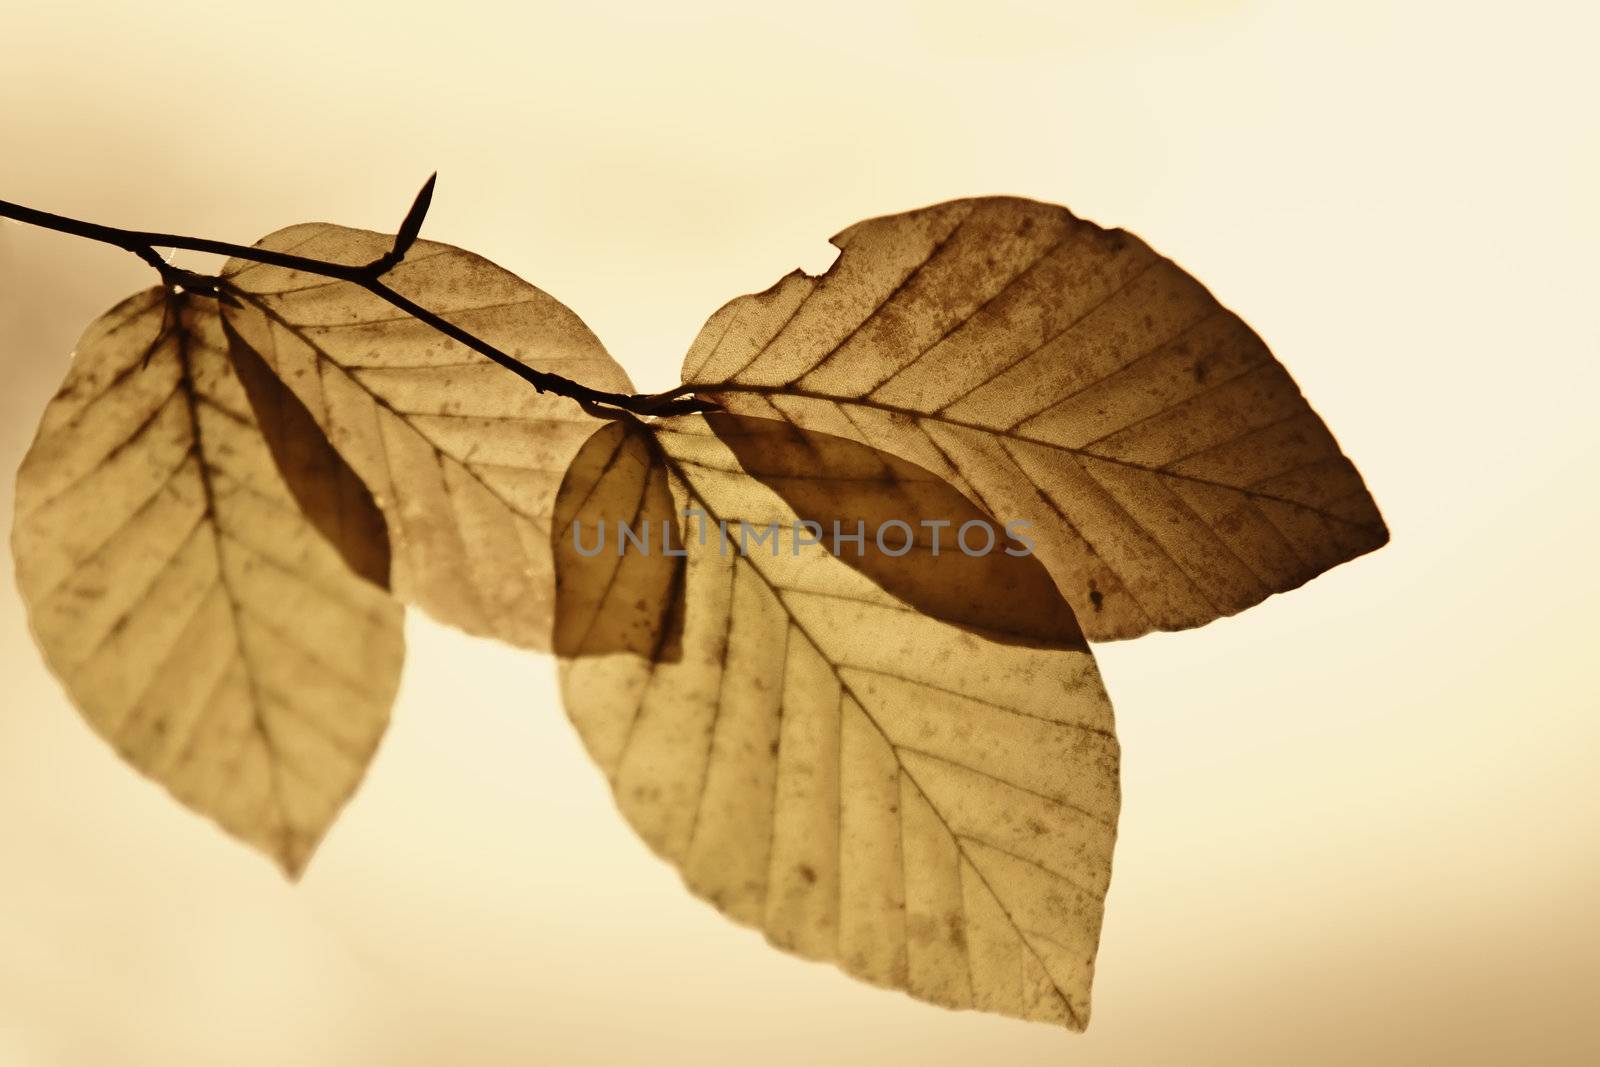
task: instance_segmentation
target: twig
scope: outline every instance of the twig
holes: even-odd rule
[[[400,264],[416,240],[432,198],[437,174],[427,180],[403,221],[389,252],[367,264],[345,265],[277,251],[202,238],[127,229],[91,223],[0,200],[0,217],[97,241],[132,252],[158,272],[169,291],[184,291],[230,303],[235,302],[225,277],[198,274],[169,264],[156,249],[167,248],[221,255],[348,282],[362,288],[423,323],[479,353],[533,386],[537,391],[558,394],[585,405],[613,408],[639,415],[672,415],[717,409],[716,403],[692,396],[690,387],[682,386],[659,394],[624,394],[594,389],[560,375],[536,369],[400,294],[383,281],[383,276]]]

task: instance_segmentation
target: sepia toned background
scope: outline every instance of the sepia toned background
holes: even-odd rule
[[[0,197],[101,222],[244,241],[299,220],[392,229],[427,173],[442,172],[426,235],[482,252],[575,308],[645,389],[667,388],[699,323],[726,299],[833,258],[825,237],[857,219],[971,194],[1026,194],[1136,232],[1197,275],[1265,337],[1364,473],[1393,531],[1393,544],[1229,621],[1098,649],[1124,742],[1125,804],[1089,1033],[940,1010],[780,954],[694,899],[627,829],[561,713],[549,660],[451,633],[414,614],[395,722],[367,781],[298,887],[124,767],[79,719],[35,653],[7,563],[0,573],[0,1062],[8,1067],[629,1064],[1583,1064],[1600,1062],[1600,784],[1600,688],[1595,679],[1600,371],[1600,144],[1591,5],[1146,0],[1124,3],[605,4],[580,13],[539,4],[80,2],[0,6]],[[11,477],[84,324],[152,277],[132,256],[61,235],[0,223],[0,524],[10,530]]]

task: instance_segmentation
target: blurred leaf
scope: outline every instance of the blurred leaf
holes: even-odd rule
[[[1236,612],[1385,543],[1388,533],[1356,470],[1260,339],[1191,277],[1126,231],[1106,231],[1055,206],[1008,197],[958,201],[856,224],[832,239],[842,254],[825,276],[792,273],[762,294],[738,298],[713,314],[685,357],[684,381],[733,412],[772,418],[855,439],[910,460],[945,478],[998,519],[1031,521],[1039,553],[1093,641],[1189,627]]]
[[[774,945],[938,1004],[1055,1022],[1079,1030],[1085,1025],[1118,808],[1117,751],[1110,706],[1086,648],[1038,648],[939,620],[891,592],[905,577],[815,545],[794,549],[800,514],[853,515],[867,498],[863,473],[927,514],[927,475],[806,434],[811,483],[802,491],[777,439],[746,420],[728,420],[714,432],[705,417],[685,416],[654,424],[658,449],[636,451],[666,473],[677,508],[705,512],[685,522],[684,599],[657,601],[659,634],[681,622],[681,658],[672,663],[628,652],[563,660],[562,685],[567,709],[590,752],[608,776],[622,812],[650,846],[680,869],[689,889],[740,922],[759,927]],[[722,550],[720,530],[741,522],[788,531],[779,549]],[[923,559],[928,581],[966,583],[982,573],[944,556]],[[982,589],[961,588],[946,603],[969,625]],[[609,476],[653,483],[621,463]]]
[[[44,656],[86,718],[132,765],[296,875],[360,780],[386,726],[403,658],[402,608],[355,574],[301,513],[278,471],[225,351],[221,325],[213,309],[181,307],[165,332],[163,291],[151,290],[126,300],[90,327],[19,471],[12,542],[21,593]]]
[[[549,648],[554,596],[549,525],[556,492],[571,457],[599,423],[565,397],[539,393],[509,372],[353,284],[234,260],[224,272],[241,306],[224,310],[229,325],[297,395],[340,454],[371,490],[388,523],[393,552],[392,583],[396,594],[460,629],[527,647]],[[564,374],[599,390],[632,391],[627,377],[578,318],[553,298],[480,257],[446,245],[419,240],[403,263],[384,276],[386,284],[431,311],[537,368]],[[278,231],[258,245],[346,265],[371,263],[391,247],[389,236],[323,224],[306,224]]]

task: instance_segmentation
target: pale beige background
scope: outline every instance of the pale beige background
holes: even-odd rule
[[[586,14],[475,2],[0,2],[0,196],[97,220],[243,240],[308,218],[391,228],[429,170],[443,171],[427,235],[481,251],[569,302],[646,388],[666,387],[701,320],[726,298],[831,259],[824,237],[858,218],[982,192],[1032,195],[1139,233],[1192,270],[1267,337],[1364,472],[1394,531],[1392,545],[1229,622],[1100,650],[1126,750],[1126,803],[1089,1034],[932,1009],[781,955],[692,898],[625,828],[561,714],[549,661],[457,636],[416,617],[396,721],[369,780],[298,888],[122,767],[79,720],[34,652],[6,565],[0,586],[0,1064],[27,1067],[606,1064],[1574,1064],[1599,1062],[1600,707],[1594,673],[1600,315],[1600,167],[1592,5],[1311,2],[603,5]],[[10,529],[10,477],[84,323],[151,278],[132,257],[59,235],[0,225],[0,520]]]

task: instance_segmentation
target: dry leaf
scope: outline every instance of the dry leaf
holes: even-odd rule
[[[735,299],[712,316],[685,357],[684,381],[734,412],[789,420],[808,428],[860,440],[905,458],[945,478],[999,519],[1032,521],[1041,557],[1094,640],[1195,626],[1245,608],[1385,543],[1388,533],[1358,474],[1260,339],[1191,277],[1128,232],[1104,230],[1056,206],[1005,197],[958,201],[857,224],[832,239],[842,255],[821,278],[794,272],[762,294]]]
[[[653,849],[680,868],[689,889],[783,948],[939,1004],[1084,1027],[1116,825],[1118,752],[1110,709],[1092,657],[1074,632],[1054,634],[1062,648],[1038,648],[1040,623],[985,630],[973,605],[984,591],[965,587],[947,595],[943,621],[878,584],[851,544],[832,540],[795,547],[802,511],[841,519],[845,534],[885,514],[873,501],[881,493],[901,502],[914,529],[942,499],[926,472],[819,434],[803,434],[811,484],[798,493],[792,453],[768,445],[795,432],[729,418],[713,429],[706,418],[685,416],[653,425],[658,448],[633,450],[664,470],[677,508],[702,511],[684,522],[684,598],[659,602],[653,634],[677,633],[682,657],[666,663],[629,651],[599,651],[563,661],[563,698],[583,741],[609,778],[622,812]],[[607,597],[562,575],[561,623],[581,630]],[[929,556],[897,580],[965,582],[984,572]],[[561,515],[577,512],[565,499],[607,492],[606,477],[646,481],[623,463],[604,476],[571,479],[562,489]],[[776,552],[765,541],[738,552],[744,522],[784,535]],[[1031,568],[1031,584],[1049,589],[1049,577],[1035,559],[1007,557],[1017,569]],[[602,456],[618,451],[619,430],[605,430],[587,445]],[[579,458],[583,470],[606,469],[605,462]],[[878,549],[870,526],[866,551]]]
[[[224,309],[228,324],[300,398],[337,450],[372,491],[388,522],[393,550],[392,583],[396,595],[471,633],[493,636],[523,647],[549,648],[553,604],[549,522],[557,488],[569,461],[598,423],[565,397],[540,393],[504,369],[353,284],[234,259],[223,272],[240,305]],[[560,373],[600,390],[631,392],[626,375],[578,318],[552,297],[479,257],[446,245],[421,240],[384,280],[404,296],[538,369]],[[258,242],[263,247],[346,265],[365,264],[390,250],[392,237],[324,224],[306,224],[279,231]]]
[[[302,514],[280,475],[226,355],[220,320],[211,308],[191,305],[171,314],[159,288],[132,297],[91,325],[19,471],[12,542],[21,592],[45,659],[89,722],[134,766],[296,875],[359,782],[387,724],[403,657],[402,609],[380,590],[357,576]]]

